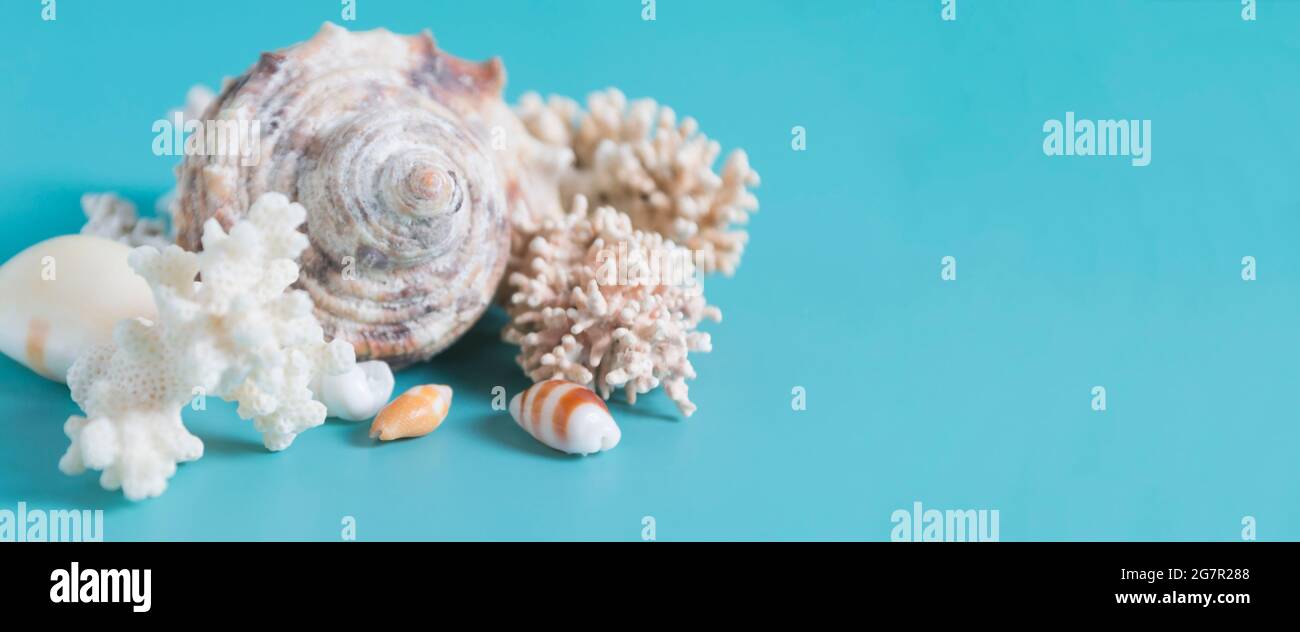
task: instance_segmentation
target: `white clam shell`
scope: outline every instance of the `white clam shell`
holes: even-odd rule
[[[87,235],[69,235],[52,238],[27,248],[0,267],[0,351],[44,377],[65,383],[67,371],[80,354],[94,345],[111,343],[113,328],[118,321],[132,317],[155,318],[156,309],[148,284],[127,265],[130,247],[109,239]]]

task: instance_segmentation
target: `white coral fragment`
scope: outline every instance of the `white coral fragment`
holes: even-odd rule
[[[546,221],[528,245],[529,264],[507,280],[514,291],[507,307],[511,318],[503,338],[521,346],[518,361],[533,381],[561,378],[593,388],[607,399],[614,389],[623,388],[628,401],[634,403],[637,395],[662,386],[686,417],[694,412],[686,381],[696,376],[687,354],[711,351],[709,335],[696,329],[703,319],[721,320],[721,313],[705,302],[693,253],[653,232],[635,229],[629,216],[605,206],[588,215],[586,198],[577,196],[570,214]]]
[[[572,150],[574,166],[559,175],[559,189],[564,203],[581,194],[598,206],[609,205],[628,215],[636,229],[655,232],[682,246],[700,253],[704,273],[719,271],[730,277],[738,266],[749,235],[740,227],[758,207],[757,199],[749,189],[760,184],[759,174],[751,168],[744,150],[734,150],[724,162],[721,173],[714,172],[713,165],[721,151],[719,144],[698,131],[698,123],[688,116],[679,120],[673,110],[650,99],[629,101],[615,88],[589,95],[585,112],[571,99],[553,96],[544,101],[537,93],[526,93],[515,110],[531,135],[545,144]]]
[[[87,414],[70,418],[64,428],[72,442],[59,467],[67,474],[77,474],[88,468],[102,471],[100,482],[107,489],[121,488],[128,499],[137,500],[162,494],[178,463],[200,458],[203,444],[184,428],[179,412],[196,397],[213,396],[238,403],[238,415],[253,422],[268,450],[286,449],[300,432],[323,423],[327,406],[314,399],[310,386],[323,377],[347,373],[356,366],[352,349],[343,341],[326,342],[307,295],[288,288],[299,276],[295,259],[308,243],[298,228],[307,217],[304,209],[277,192],[260,196],[243,219],[226,233],[214,219],[204,225],[203,252],[190,253],[172,244],[162,251],[150,246],[136,248],[129,257],[130,266],[150,285],[158,310],[157,323],[134,318],[117,324],[112,343],[92,348],[72,366],[67,377],[73,398]]]
[[[119,196],[115,193],[87,193],[83,195],[80,202],[87,221],[80,231],[81,234],[99,236],[126,244],[133,247],[147,245],[163,248],[172,242],[166,223],[162,219],[139,218],[135,204]]]

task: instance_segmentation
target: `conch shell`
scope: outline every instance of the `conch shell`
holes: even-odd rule
[[[309,211],[305,230],[311,245],[302,255],[298,286],[308,292],[327,336],[351,342],[359,359],[383,359],[398,367],[429,358],[462,335],[491,303],[509,255],[510,231],[507,219],[510,204],[524,195],[506,152],[494,148],[493,137],[520,125],[500,98],[506,75],[499,60],[471,63],[440,51],[429,33],[403,37],[382,29],[354,33],[327,23],[311,40],[263,56],[246,74],[228,83],[204,114],[206,138],[199,138],[178,170],[177,242],[188,250],[200,250],[203,222],[214,217],[227,229],[263,192],[280,190]],[[212,128],[224,126],[226,146],[214,143]]]

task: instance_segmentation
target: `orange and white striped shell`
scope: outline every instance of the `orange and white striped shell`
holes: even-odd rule
[[[613,449],[621,439],[621,432],[601,397],[586,387],[564,380],[548,380],[537,383],[514,397],[510,403],[510,412],[515,421],[532,436],[547,446],[566,453],[583,455]]]
[[[402,438],[419,437],[430,433],[438,427],[448,414],[451,405],[453,392],[449,386],[429,384],[413,387],[383,408],[376,417],[370,429],[370,437],[386,441]]]

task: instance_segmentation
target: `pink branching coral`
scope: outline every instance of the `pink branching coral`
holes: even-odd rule
[[[696,329],[704,318],[720,321],[721,311],[705,302],[693,253],[667,240],[658,233],[636,229],[630,217],[606,205],[588,213],[586,198],[578,195],[569,214],[544,221],[528,245],[529,264],[509,275],[508,282],[513,291],[507,307],[511,320],[504,333],[505,340],[520,345],[519,363],[534,382],[558,377],[590,386],[607,399],[615,388],[623,388],[628,401],[634,403],[637,395],[662,386],[684,415],[691,416],[696,406],[689,400],[686,380],[696,377],[687,353],[711,351],[710,336]]]
[[[537,174],[534,180],[550,184],[560,204],[535,204],[512,213],[514,250],[507,280],[511,321],[503,337],[521,345],[520,364],[533,381],[559,377],[592,386],[607,398],[613,389],[624,387],[629,401],[661,384],[687,417],[696,409],[687,396],[686,381],[695,377],[687,352],[710,350],[709,335],[695,330],[703,318],[720,319],[720,311],[706,303],[696,273],[735,273],[749,236],[741,227],[759,204],[750,189],[760,181],[743,150],[732,151],[717,174],[713,169],[721,146],[700,133],[694,118],[677,119],[673,110],[647,98],[630,102],[616,89],[590,94],[586,112],[572,99],[526,93],[515,110],[527,133],[524,162]],[[616,252],[620,271],[664,260],[684,261],[694,283],[611,281],[596,257]],[[571,203],[573,210],[565,216],[560,209]],[[588,213],[587,199],[596,207]]]
[[[571,99],[553,96],[544,101],[537,93],[524,94],[516,111],[529,133],[543,143],[572,150],[574,167],[559,174],[558,187],[565,205],[576,195],[585,195],[595,206],[609,205],[628,215],[636,228],[657,233],[699,254],[705,273],[720,271],[730,276],[739,264],[749,234],[735,225],[744,225],[759,203],[748,188],[759,185],[759,175],[751,168],[744,150],[733,150],[724,163],[720,175],[712,170],[721,150],[719,144],[699,132],[697,121],[687,116],[679,122],[673,110],[647,98],[629,102],[619,90],[611,89],[589,95],[585,112]]]

